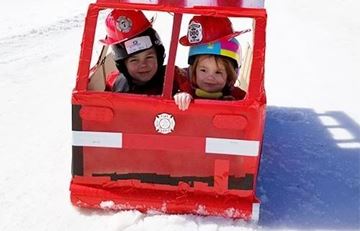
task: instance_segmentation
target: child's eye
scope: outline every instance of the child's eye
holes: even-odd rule
[[[201,72],[206,72],[206,69],[200,69]]]
[[[151,55],[147,56],[147,59],[155,59],[155,56],[154,55]]]
[[[128,63],[129,61],[129,63],[133,63],[137,62],[137,59],[129,59]]]

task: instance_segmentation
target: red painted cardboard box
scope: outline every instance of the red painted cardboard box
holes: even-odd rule
[[[259,214],[259,201],[256,196],[256,182],[259,170],[263,137],[266,105],[266,97],[264,85],[265,37],[267,16],[263,1],[193,1],[177,0],[171,1],[117,0],[98,0],[95,4],[90,4],[86,17],[76,84],[72,94],[72,120],[73,140],[71,194],[71,201],[75,206],[118,210],[135,209],[144,212],[155,212],[175,214],[219,215],[227,217],[258,220]],[[247,81],[245,99],[237,101],[224,101],[195,99],[188,111],[179,111],[172,98],[173,76],[182,16],[188,14],[224,16],[233,18],[244,17],[253,19],[253,41],[242,64],[242,78]],[[174,17],[163,92],[162,96],[153,96],[116,93],[105,91],[105,75],[115,67],[106,53],[102,52],[98,61],[92,68],[91,63],[96,27],[99,13],[103,10],[116,8],[121,9],[139,9],[145,11],[171,12]]]

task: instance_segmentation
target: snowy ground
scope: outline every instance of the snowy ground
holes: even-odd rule
[[[83,18],[89,1],[76,0],[56,3],[42,0],[7,2],[0,17],[0,69],[3,74],[0,83],[1,94],[0,127],[0,230],[182,230],[219,231],[268,229],[303,230],[360,230],[360,108],[356,102],[360,97],[360,72],[358,67],[360,59],[360,18],[356,16],[360,7],[360,2],[353,0],[299,0],[287,1],[275,0],[267,1],[268,21],[266,73],[266,86],[268,98],[268,106],[263,154],[257,192],[262,201],[260,222],[257,226],[238,221],[214,217],[147,215],[132,211],[116,213],[103,213],[75,209],[70,203],[68,187],[70,178],[71,148],[71,132],[70,95],[74,85],[83,25]]]

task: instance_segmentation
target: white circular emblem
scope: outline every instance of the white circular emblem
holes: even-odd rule
[[[162,113],[162,114],[157,115],[155,119],[154,124],[156,131],[163,134],[167,134],[173,131],[175,126],[175,121],[172,115],[166,113]]]
[[[131,19],[124,16],[119,16],[121,17],[118,17],[116,25],[117,29],[122,32],[126,33],[130,31],[132,26],[132,22]]]
[[[201,42],[203,38],[202,35],[202,25],[199,23],[197,23],[193,21],[189,24],[187,36],[190,43],[196,43]]]

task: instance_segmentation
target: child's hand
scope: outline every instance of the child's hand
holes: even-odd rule
[[[192,99],[192,97],[189,93],[183,92],[179,92],[181,93],[176,93],[174,96],[175,104],[178,105],[178,108],[183,111],[187,110]]]

